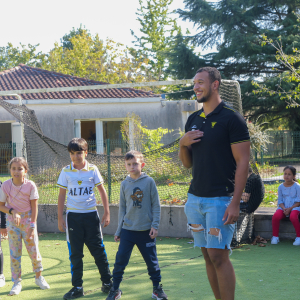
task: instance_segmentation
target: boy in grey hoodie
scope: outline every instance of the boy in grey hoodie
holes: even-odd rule
[[[142,169],[145,165],[142,153],[132,150],[125,155],[125,166],[129,174],[121,184],[120,193],[120,198],[118,222],[118,227],[114,238],[116,242],[120,241],[113,272],[113,285],[106,300],[111,300],[120,299],[122,292],[119,288],[126,267],[129,261],[134,245],[136,245],[141,253],[147,265],[149,276],[153,283],[153,289],[152,298],[160,300],[164,300],[168,299],[160,284],[161,278],[160,270],[157,257],[156,248],[156,238],[158,234],[158,228],[160,220],[160,202],[156,186],[154,180],[143,172]]]

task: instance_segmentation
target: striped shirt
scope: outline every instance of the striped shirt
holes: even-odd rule
[[[98,210],[97,209],[96,206],[95,187],[103,184],[103,180],[97,167],[96,166],[85,161],[85,165],[83,169],[79,170],[75,168],[72,163],[69,165],[63,168],[58,179],[57,186],[67,190],[67,201],[66,205],[69,212],[84,213]]]

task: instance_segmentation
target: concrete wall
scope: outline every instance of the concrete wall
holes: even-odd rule
[[[187,230],[187,220],[184,211],[184,206],[161,206],[161,220],[159,230],[159,236],[178,237],[192,238],[192,233]],[[272,225],[271,220],[276,208],[259,208],[254,215],[254,236],[260,235],[260,236],[268,239],[272,237]],[[59,232],[57,224],[56,211],[57,213],[57,205],[39,205],[39,211],[37,223],[39,233],[40,232]],[[109,226],[103,229],[104,234],[114,235],[117,228],[118,216],[118,205],[110,205],[110,212],[111,222]],[[296,236],[294,227],[290,221],[282,221],[281,224],[279,238],[294,239]],[[99,215],[102,217],[103,213],[103,206],[98,206]],[[44,210],[48,211],[49,216],[48,217]],[[51,217],[51,212],[54,217]]]
[[[259,208],[255,215],[254,231],[256,236],[259,235],[265,238],[270,239],[272,236],[272,217],[276,209],[277,208]],[[292,224],[289,220],[282,220],[280,224],[279,238],[288,239],[295,239],[296,235],[295,230]]]
[[[159,230],[159,236],[181,237],[192,238],[192,233],[187,231],[187,220],[182,206],[162,206],[161,211],[161,220]],[[37,222],[37,227],[39,232],[59,232],[58,227],[56,214],[57,210],[57,205],[39,205],[39,210]],[[114,235],[116,231],[118,223],[118,213],[119,207],[116,205],[110,205],[110,217],[111,221],[109,226],[105,228],[102,228],[104,234]],[[100,217],[102,217],[103,213],[103,206],[97,206]],[[56,216],[51,218],[51,213]],[[48,214],[45,212],[48,211]]]
[[[141,117],[142,125],[146,125],[150,129],[154,129],[160,127],[172,129],[184,128],[188,113],[198,110],[198,102],[193,100],[170,101],[162,100],[159,98],[142,99],[110,99],[103,101],[99,99],[93,103],[93,99],[81,100],[85,103],[71,103],[74,101],[68,100],[63,101],[58,100],[51,104],[48,101],[36,100],[27,101],[27,107],[35,111],[39,122],[44,134],[58,142],[65,143],[74,137],[74,120],[79,119],[100,119],[125,118],[127,114],[132,112]],[[16,119],[0,106],[0,121],[13,121]]]

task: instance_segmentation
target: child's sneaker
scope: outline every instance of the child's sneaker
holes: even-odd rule
[[[104,293],[108,294],[113,286],[113,284],[111,280],[108,284],[102,283],[101,291]]]
[[[18,295],[21,291],[22,287],[21,282],[20,280],[16,281],[15,281],[11,290],[9,294],[12,295]]]
[[[168,298],[167,296],[163,290],[162,285],[160,285],[156,287],[153,287],[153,291],[152,296],[153,299],[162,300],[167,300]]]
[[[300,246],[300,237],[296,237],[296,238],[293,244],[295,246]]]
[[[279,242],[279,237],[277,237],[273,236],[271,240],[271,244],[278,244]]]
[[[5,276],[2,274],[0,274],[0,287],[6,286],[5,285]]]
[[[40,278],[35,278],[35,284],[39,286],[42,290],[46,289],[50,289],[50,287],[48,283],[46,281],[43,276],[38,277]]]
[[[110,290],[108,297],[107,296],[106,300],[116,300],[121,298],[122,292],[120,289],[114,290],[113,286]]]
[[[83,288],[73,287],[70,291],[63,296],[63,299],[67,300],[72,299],[74,299],[84,296]]]

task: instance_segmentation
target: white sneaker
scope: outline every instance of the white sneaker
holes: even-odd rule
[[[50,287],[48,283],[46,281],[43,276],[38,277],[40,278],[35,278],[35,282],[37,286],[38,285],[41,289],[45,290],[43,289],[50,289]]]
[[[296,237],[296,238],[293,244],[295,246],[300,246],[300,237]]]
[[[11,290],[9,294],[12,295],[18,295],[21,291],[22,287],[21,282],[20,280],[16,281],[15,281]]]
[[[3,274],[0,274],[0,287],[6,286],[5,285],[5,278]]]
[[[271,240],[271,244],[278,244],[279,242],[279,237],[277,237],[273,236]]]

